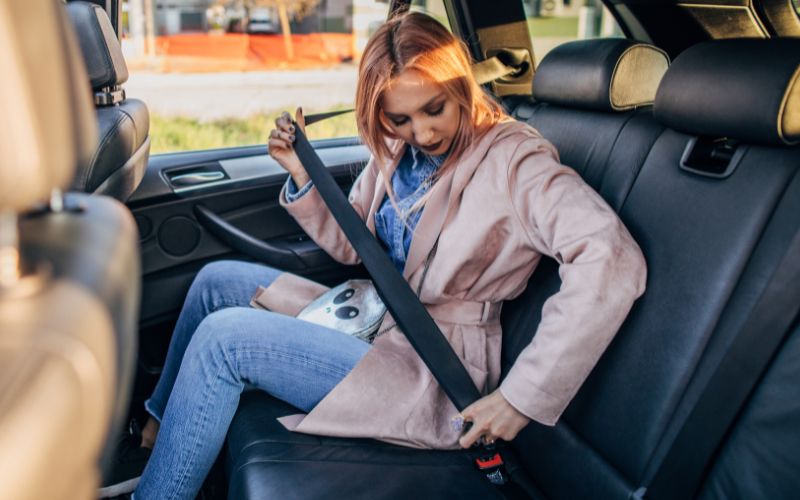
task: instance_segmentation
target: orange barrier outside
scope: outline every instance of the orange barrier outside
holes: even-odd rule
[[[304,69],[334,65],[353,58],[353,35],[338,33],[320,33],[292,35],[294,58],[288,58],[283,35],[213,34],[198,33],[156,37],[156,51],[160,61],[161,71],[206,71],[210,72],[235,70],[244,71],[253,71],[275,69]]]

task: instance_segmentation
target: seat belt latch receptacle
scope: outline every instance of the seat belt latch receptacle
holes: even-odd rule
[[[505,465],[501,455],[497,452],[476,458],[475,459],[475,463],[478,470],[482,472],[490,483],[497,485],[504,485],[509,481],[509,477],[505,469]]]

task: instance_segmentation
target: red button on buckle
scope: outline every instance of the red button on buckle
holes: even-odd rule
[[[499,453],[495,453],[492,457],[488,458],[477,458],[476,461],[478,468],[482,470],[502,466],[504,463]]]

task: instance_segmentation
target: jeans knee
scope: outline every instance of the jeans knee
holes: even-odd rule
[[[232,284],[253,282],[252,292],[255,292],[256,283],[264,286],[268,285],[283,272],[261,264],[232,260],[222,260],[207,264],[199,271],[191,285],[190,292],[205,297],[214,294],[223,294],[226,289],[230,288]]]
[[[242,310],[250,310],[246,308],[236,307],[231,307],[214,312],[205,317],[201,322],[197,329],[197,334],[199,334],[225,341],[236,339],[236,331],[240,330],[240,322],[239,320]]]
[[[195,355],[202,354],[212,354],[216,352],[223,352],[230,348],[237,338],[236,331],[238,331],[237,324],[238,315],[237,312],[238,308],[226,308],[212,313],[205,317],[199,324],[192,337],[188,351],[193,351]]]

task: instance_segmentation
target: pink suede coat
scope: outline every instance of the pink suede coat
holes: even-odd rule
[[[497,388],[500,375],[501,337],[500,312],[503,301],[519,296],[543,255],[553,256],[560,264],[561,289],[547,301],[533,341],[524,349],[499,388],[509,403],[531,419],[553,426],[607,347],[645,285],[646,265],[640,250],[611,208],[571,169],[560,164],[555,148],[531,127],[513,120],[495,125],[464,154],[457,166],[435,184],[414,234],[404,274],[415,290],[421,278],[425,260],[439,237],[420,297],[484,395]],[[291,431],[345,437],[367,437],[420,448],[458,449],[458,434],[449,423],[457,412],[398,327],[376,338],[374,345],[349,375],[307,415],[286,416],[282,421]],[[314,188],[291,204],[281,192],[281,203],[313,239],[336,260],[346,264],[358,264],[358,257]],[[267,288],[259,289],[254,301],[270,309],[294,315],[326,288],[287,272]],[[348,198],[374,234],[374,215],[386,193],[382,175],[373,159],[356,181]],[[395,323],[388,314],[380,330]]]

